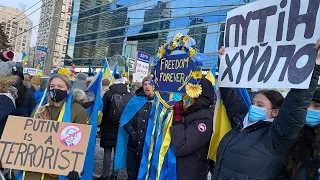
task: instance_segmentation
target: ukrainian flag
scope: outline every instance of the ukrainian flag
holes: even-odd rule
[[[95,95],[95,99],[92,112],[89,119],[89,123],[92,127],[88,144],[87,151],[86,155],[83,170],[84,168],[84,174],[85,175],[81,176],[81,180],[85,180],[92,179],[92,177],[94,166],[94,155],[96,143],[96,137],[98,122],[99,111],[102,111],[103,105],[102,99],[100,95],[101,87],[102,76],[102,72],[100,72],[95,76],[99,76],[96,78],[94,78],[94,82],[92,82],[90,88],[89,86],[89,91],[93,92]]]
[[[103,74],[104,72],[102,79],[105,79],[111,75],[110,68],[108,64],[108,60],[106,59],[105,58],[104,67]]]
[[[215,85],[215,81],[216,77],[215,79],[216,72],[216,68],[217,66],[215,63],[214,65],[211,69],[207,74],[205,78],[209,80],[212,84],[214,87],[214,89],[216,89]]]
[[[129,79],[129,58],[127,58],[127,59],[124,66],[123,75],[125,77],[128,79]]]
[[[110,86],[114,84],[114,77],[117,72],[117,70],[118,64],[116,64],[113,70],[112,77],[110,84]]]
[[[26,52],[23,52],[22,56],[22,60],[23,62],[27,62],[28,60],[28,54],[27,56]]]

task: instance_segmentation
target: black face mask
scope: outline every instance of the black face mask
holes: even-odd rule
[[[50,93],[49,91],[51,99],[55,102],[59,102],[63,100],[67,97],[68,93],[67,95],[67,91],[65,91],[58,89],[52,89],[51,91],[50,89]]]

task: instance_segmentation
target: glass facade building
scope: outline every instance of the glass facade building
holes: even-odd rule
[[[119,55],[124,57],[135,58],[136,51],[142,51],[156,56],[158,47],[170,40],[179,32],[185,35],[190,35],[196,40],[199,51],[207,56],[207,60],[204,65],[204,69],[209,69],[217,60],[217,53],[218,49],[222,44],[225,18],[228,11],[241,5],[246,4],[248,0],[74,0],[72,16],[69,34],[67,54],[65,62],[72,62],[78,67],[84,67],[91,63],[91,67],[102,67],[105,57],[110,58]]]

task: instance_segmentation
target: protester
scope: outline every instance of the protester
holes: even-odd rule
[[[320,64],[320,56],[316,60],[316,65],[311,80],[309,89],[291,89],[283,102],[283,97],[279,92],[272,90],[265,90],[258,93],[253,100],[253,104],[250,108],[249,113],[241,98],[234,89],[221,88],[221,97],[226,108],[229,119],[232,121],[233,129],[226,134],[220,142],[217,154],[217,160],[214,168],[212,180],[237,179],[274,179],[278,177],[282,168],[285,163],[285,158],[286,154],[296,140],[297,136],[304,125],[307,113],[307,109],[311,103],[312,97],[317,85],[320,73],[318,65]],[[224,54],[224,48],[220,48],[219,55]],[[320,46],[319,40],[316,47]]]
[[[39,86],[40,88],[41,80],[39,75],[36,75],[31,78],[31,83],[33,86],[35,90],[38,90]]]
[[[320,176],[319,167],[320,169],[320,106],[320,88],[317,88],[313,96],[311,104],[307,110],[306,123],[302,130],[300,132],[295,143],[287,154],[286,164],[283,170],[281,178],[287,179],[310,180],[318,180]],[[317,51],[320,47],[320,43],[318,43],[316,47]],[[320,59],[320,55],[318,55],[318,59]]]
[[[43,96],[46,89],[48,79],[46,76],[45,78],[41,78],[40,81],[41,81],[40,86],[36,91],[34,94],[36,102],[36,104],[39,104]],[[46,100],[45,98],[44,100]]]
[[[0,115],[0,139],[2,134],[9,114],[13,113],[12,112],[15,108],[15,99],[19,96],[17,95],[18,91],[13,85],[17,80],[17,77],[12,75],[12,69],[16,63],[11,61],[7,62],[0,61],[0,110],[1,108]]]
[[[125,107],[131,98],[131,96],[128,92],[127,88],[124,84],[120,75],[115,73],[114,79],[115,77],[114,84],[110,86],[108,91],[104,94],[103,99],[103,116],[101,126],[101,132],[102,130],[100,145],[104,150],[103,168],[101,177],[98,179],[103,180],[109,180],[109,175],[111,160],[112,148],[115,153],[116,145],[120,119],[122,113]],[[118,173],[113,171],[110,176],[110,180],[116,180]]]
[[[26,117],[30,117],[34,108],[36,104],[35,98],[33,93],[30,87],[28,89],[27,87],[23,82],[24,78],[23,73],[22,73],[18,71],[14,71],[13,74],[17,76],[17,80],[14,85],[17,88],[18,92],[18,98],[15,100],[16,104],[16,109],[10,114],[12,115]]]
[[[23,83],[26,87],[31,89],[34,94],[36,90],[35,89],[33,85],[32,87],[31,80],[31,75],[27,73],[26,73],[24,74],[23,75],[24,79]]]
[[[49,91],[46,105],[39,107],[38,111],[39,118],[43,119],[52,120],[58,120],[60,114],[62,110],[63,106],[66,101],[68,95],[72,90],[72,86],[70,80],[64,75],[57,74],[50,77],[47,84],[47,88]],[[88,119],[86,111],[79,102],[83,101],[85,94],[82,90],[74,90],[72,96],[71,112],[71,116],[70,123],[86,124]],[[33,172],[26,172],[24,180],[40,180],[42,175],[41,173]],[[79,180],[79,173],[72,170],[67,177],[71,180]],[[57,175],[45,174],[44,180],[57,180],[58,176]]]
[[[127,153],[127,160],[126,164],[127,168],[128,180],[137,180],[140,165],[144,143],[144,141],[146,134],[150,112],[152,105],[151,101],[153,98],[154,94],[149,83],[149,75],[142,80],[143,87],[139,88],[136,92],[136,96],[139,96],[139,98],[145,98],[150,101],[148,101],[139,108],[131,120],[123,126],[125,130],[129,135],[127,147],[128,148]]]
[[[104,97],[102,96],[106,93],[105,92],[109,90],[109,88],[110,80],[106,79],[105,79],[103,80],[102,81],[102,86],[101,93],[101,97]]]
[[[211,137],[213,130],[213,118],[214,110],[211,106],[214,104],[215,98],[215,93],[212,84],[209,80],[203,78],[200,83],[202,88],[202,94],[197,98],[192,100],[193,104],[184,111],[183,105],[183,101],[177,102],[174,106],[173,123],[171,129],[171,138],[172,144],[176,157],[176,164],[177,180],[193,180],[195,179],[200,180],[206,180],[208,172],[208,162],[207,158]]]

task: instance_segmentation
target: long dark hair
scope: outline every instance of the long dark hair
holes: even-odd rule
[[[320,134],[320,127],[310,127],[306,125],[305,125],[299,133],[299,134],[295,143],[288,152],[287,155],[286,163],[283,171],[287,176],[287,178],[291,179],[296,176],[298,176],[300,167],[301,167],[306,159],[306,157],[308,153],[313,157],[318,157],[320,154],[320,144],[319,140]],[[312,173],[310,176],[313,178],[317,177],[318,168],[314,168],[312,169]]]
[[[272,109],[279,109],[284,100],[284,98],[281,93],[275,90],[262,90],[258,92],[258,94],[260,93],[264,95],[271,103],[272,107]]]

